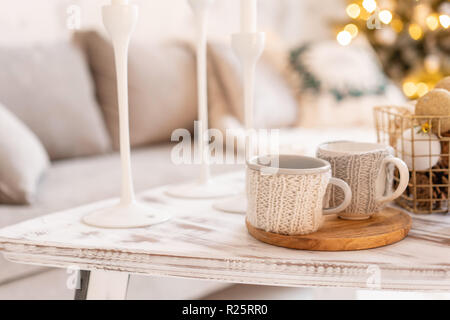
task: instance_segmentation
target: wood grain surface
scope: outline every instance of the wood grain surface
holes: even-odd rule
[[[273,245],[295,249],[319,251],[347,251],[368,249],[380,247],[398,242],[406,237],[411,228],[411,217],[401,210],[394,208],[387,208],[366,220],[353,221],[340,219],[336,216],[327,216],[323,225],[319,231],[311,234],[294,236],[276,234],[253,227],[248,221],[246,223],[248,231],[252,236],[261,241]]]

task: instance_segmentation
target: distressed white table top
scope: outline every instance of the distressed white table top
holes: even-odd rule
[[[164,187],[143,193],[141,199],[154,205],[155,210],[167,210],[173,214],[173,219],[167,223],[142,229],[120,230],[107,230],[90,227],[81,223],[81,217],[93,210],[112,203],[117,200],[111,200],[49,215],[0,230],[0,248],[8,259],[15,262],[65,268],[74,267],[89,270],[112,270],[138,274],[169,276],[271,285],[300,286],[343,286],[347,287],[419,290],[450,290],[450,215],[413,216],[413,227],[408,238],[390,246],[369,250],[349,252],[323,252],[299,251],[271,246],[255,240],[246,231],[243,215],[227,214],[212,209],[213,200],[199,201],[174,199],[165,195]],[[242,182],[242,173],[220,177],[226,183]]]

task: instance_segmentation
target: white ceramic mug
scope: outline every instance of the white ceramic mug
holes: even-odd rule
[[[327,161],[331,164],[333,175],[347,182],[350,186],[352,190],[353,196],[351,203],[344,212],[338,214],[342,218],[353,220],[359,220],[366,219],[383,208],[388,203],[401,196],[408,184],[409,180],[409,172],[406,164],[401,159],[393,157],[394,151],[391,147],[381,144],[345,141],[339,141],[335,142],[331,142],[320,145],[317,152],[317,157]],[[333,187],[327,194],[330,205],[340,201],[343,197],[342,193]],[[396,190],[392,192],[393,172],[392,164],[398,168],[400,176],[399,184]]]
[[[315,158],[292,155],[281,155],[277,156],[269,156],[257,157],[248,162],[247,169],[247,195],[248,199],[247,220],[252,226],[268,232],[287,235],[301,235],[315,232],[323,225],[324,214],[333,214],[343,211],[351,202],[351,190],[347,183],[340,179],[332,178],[331,168],[328,162]],[[344,199],[337,207],[323,210],[324,197],[329,183],[341,189],[345,195]]]

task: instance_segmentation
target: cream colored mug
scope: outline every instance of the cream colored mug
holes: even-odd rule
[[[320,145],[317,151],[317,157],[327,161],[331,164],[332,171],[334,176],[347,182],[352,190],[353,197],[350,205],[346,210],[339,214],[340,217],[351,220],[359,220],[366,219],[375,213],[381,210],[384,206],[402,195],[408,185],[409,179],[409,172],[406,164],[401,159],[393,157],[394,151],[391,147],[381,144],[345,141],[338,141],[336,142],[331,142]],[[340,201],[344,196],[341,191],[333,188],[327,194],[330,205]],[[399,170],[400,178],[399,184],[396,190],[392,192],[393,186],[393,169],[392,165],[396,166]]]
[[[338,178],[332,178],[331,168],[328,162],[316,158],[293,155],[272,155],[268,156],[257,157],[248,162],[247,169],[247,195],[248,199],[247,220],[252,226],[268,232],[287,235],[301,235],[316,232],[323,225],[324,215],[337,213],[343,211],[351,202],[351,190],[347,183]],[[329,183],[340,188],[345,196],[337,207],[323,210],[324,197]]]

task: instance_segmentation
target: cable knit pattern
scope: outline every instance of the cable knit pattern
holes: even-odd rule
[[[352,190],[353,197],[350,205],[346,210],[339,214],[340,216],[355,217],[371,214],[380,210],[385,204],[377,202],[376,182],[382,168],[383,160],[391,154],[390,149],[381,151],[364,153],[362,154],[349,154],[338,156],[319,150],[316,157],[330,162],[333,176],[343,180],[348,183]],[[331,185],[326,194],[326,201],[329,202],[329,206],[332,207],[342,202],[344,195],[342,190]],[[388,178],[386,183],[393,180],[388,177],[393,176],[393,171],[389,168],[386,173]],[[388,186],[388,191],[393,186]]]
[[[275,174],[271,175],[262,173],[260,171],[249,168],[247,170],[247,190],[248,202],[247,219],[253,226],[266,231],[280,234],[291,235],[295,235],[308,234],[317,231],[321,226],[323,222],[323,201],[328,183],[331,177],[331,171],[309,174]]]

